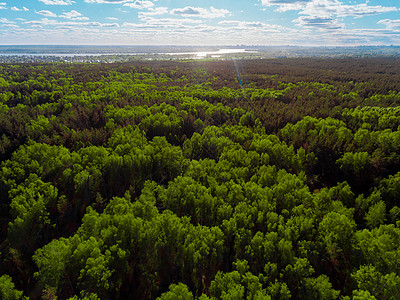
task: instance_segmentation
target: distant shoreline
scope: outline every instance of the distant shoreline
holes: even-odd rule
[[[365,46],[343,47],[312,47],[290,46],[256,46],[252,45],[248,46],[244,45],[230,46],[203,46],[199,47],[193,46],[63,46],[29,45],[25,46],[21,45],[0,45],[0,63],[31,63],[64,62],[70,63],[77,62],[102,63],[125,62],[141,60],[179,60],[202,59],[212,59],[216,60],[225,59],[260,59],[283,58],[355,58],[378,57],[391,57],[395,58],[400,57],[400,46]]]

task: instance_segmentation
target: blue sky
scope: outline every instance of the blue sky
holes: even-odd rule
[[[220,0],[33,0],[0,0],[0,44],[5,45],[53,44],[68,45],[264,45],[335,46],[351,45],[400,45],[400,0]]]

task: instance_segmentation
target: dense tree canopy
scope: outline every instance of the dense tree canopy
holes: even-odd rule
[[[0,239],[0,297],[6,299],[147,299],[398,299],[400,295],[400,118],[400,62],[394,59],[345,59],[341,60],[293,59],[259,60],[241,61],[243,88],[239,85],[232,61],[138,62],[119,64],[50,64],[0,65]]]

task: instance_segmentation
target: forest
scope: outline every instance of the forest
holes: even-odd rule
[[[139,61],[107,64],[61,63],[0,64],[0,299],[23,299],[200,299],[400,299],[400,58],[354,58],[348,59],[278,58],[272,59],[236,60]]]

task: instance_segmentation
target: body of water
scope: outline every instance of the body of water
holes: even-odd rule
[[[204,58],[208,56],[216,57],[220,57],[226,54],[245,53],[254,53],[258,51],[251,51],[244,49],[218,49],[220,50],[206,51],[199,51],[177,52],[124,52],[94,53],[50,53],[42,52],[44,53],[14,52],[0,52],[0,56],[17,56],[21,57],[25,56],[36,57],[72,57],[95,56],[101,56],[122,55],[126,56],[133,55],[162,55],[185,56],[193,56],[199,58]]]
[[[256,51],[249,51],[245,49],[220,49],[216,51],[208,51],[188,52],[176,52],[166,53],[164,54],[171,55],[176,55],[180,56],[187,55],[192,55],[199,58],[203,58],[209,55],[215,57],[220,57],[224,55],[225,54],[246,53],[251,53]]]

